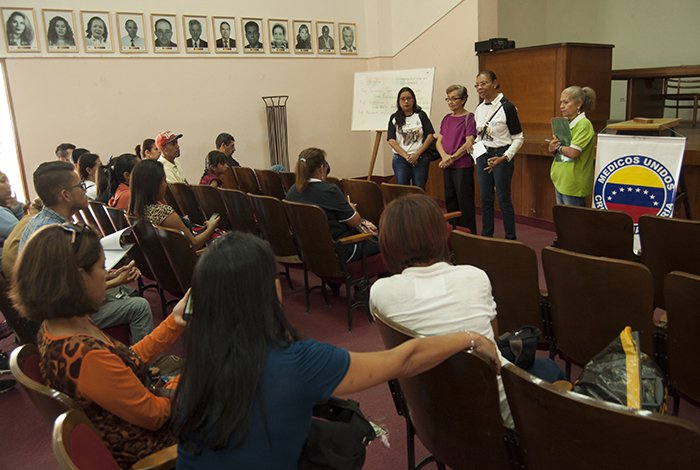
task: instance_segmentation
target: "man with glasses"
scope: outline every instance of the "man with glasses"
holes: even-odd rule
[[[71,221],[72,216],[80,210],[88,210],[88,200],[85,186],[71,164],[59,161],[41,163],[33,175],[35,189],[44,204],[43,209],[29,221],[22,235],[18,249],[20,253],[31,236],[43,226],[54,224],[64,224]],[[135,280],[139,273],[132,263],[108,273],[106,281],[107,287],[106,299],[98,311],[90,316],[99,328],[104,328],[121,324],[129,324],[132,343],[136,343],[153,330],[153,320],[149,302],[140,297],[130,297],[118,286]]]

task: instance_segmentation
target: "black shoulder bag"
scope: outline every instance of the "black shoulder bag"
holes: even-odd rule
[[[353,400],[330,397],[327,401],[315,404],[313,410],[312,428],[299,460],[299,469],[306,470],[322,469],[351,470],[361,469],[365,461],[366,445],[376,437],[373,427],[360,411],[359,403]]]

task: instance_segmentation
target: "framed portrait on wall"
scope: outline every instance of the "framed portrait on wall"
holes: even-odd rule
[[[77,52],[77,40],[74,15],[72,10],[56,10],[44,9],[42,12],[46,35],[47,52]]]
[[[177,29],[176,15],[162,14],[151,14],[151,24],[153,32],[153,50],[157,53],[179,53],[179,48],[177,43],[178,39]]]
[[[34,10],[30,8],[22,8],[2,7],[2,20],[6,42],[7,52],[35,52],[39,51],[39,45]]]
[[[310,20],[293,20],[293,26],[292,35],[295,35],[294,42],[294,52],[298,54],[313,54],[313,44],[312,25]]]
[[[146,32],[144,20],[142,13],[135,13],[119,12],[116,14],[117,20],[117,25],[119,33],[119,39],[120,51],[124,53],[143,53],[147,52],[146,45]]]
[[[316,34],[318,38],[317,47],[318,54],[335,54],[336,51],[335,46],[335,25],[333,22],[321,21],[316,21]]]
[[[264,44],[260,41],[263,31],[263,23],[262,18],[242,18],[241,21],[243,36],[244,47],[243,49],[244,53],[264,53]]]
[[[235,17],[212,17],[212,27],[215,39],[215,52],[220,53],[237,53],[238,51],[236,40],[236,22]]]
[[[110,17],[109,12],[99,11],[82,11],[80,12],[83,29],[83,42],[86,52],[112,52],[113,48],[112,43]]]
[[[356,27],[355,23],[338,23],[338,28],[340,39],[340,46],[339,51],[341,55],[357,55],[357,46]]]
[[[268,19],[268,27],[270,50],[271,53],[289,53],[289,22],[285,19]]]
[[[183,28],[186,40],[185,44],[187,53],[209,53],[209,43],[208,24],[206,16],[193,16],[183,15]]]

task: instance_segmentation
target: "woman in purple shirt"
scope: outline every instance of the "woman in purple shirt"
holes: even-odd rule
[[[458,224],[469,229],[472,233],[476,234],[476,227],[474,197],[474,162],[471,156],[472,146],[476,137],[476,126],[473,113],[466,110],[465,106],[468,96],[467,89],[461,85],[452,85],[446,89],[447,96],[445,100],[452,111],[443,118],[437,138],[437,148],[441,156],[440,167],[444,169],[444,183],[446,211],[461,211],[461,215],[458,220]]]

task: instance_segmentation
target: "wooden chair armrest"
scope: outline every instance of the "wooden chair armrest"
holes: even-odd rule
[[[455,211],[451,212],[445,213],[443,215],[445,221],[461,216],[461,211]]]
[[[367,233],[361,233],[341,238],[335,241],[336,244],[343,245],[355,244],[360,242],[371,238],[373,234]]]
[[[177,458],[177,445],[172,445],[172,446],[162,449],[134,463],[132,470],[160,470],[175,469]]]

